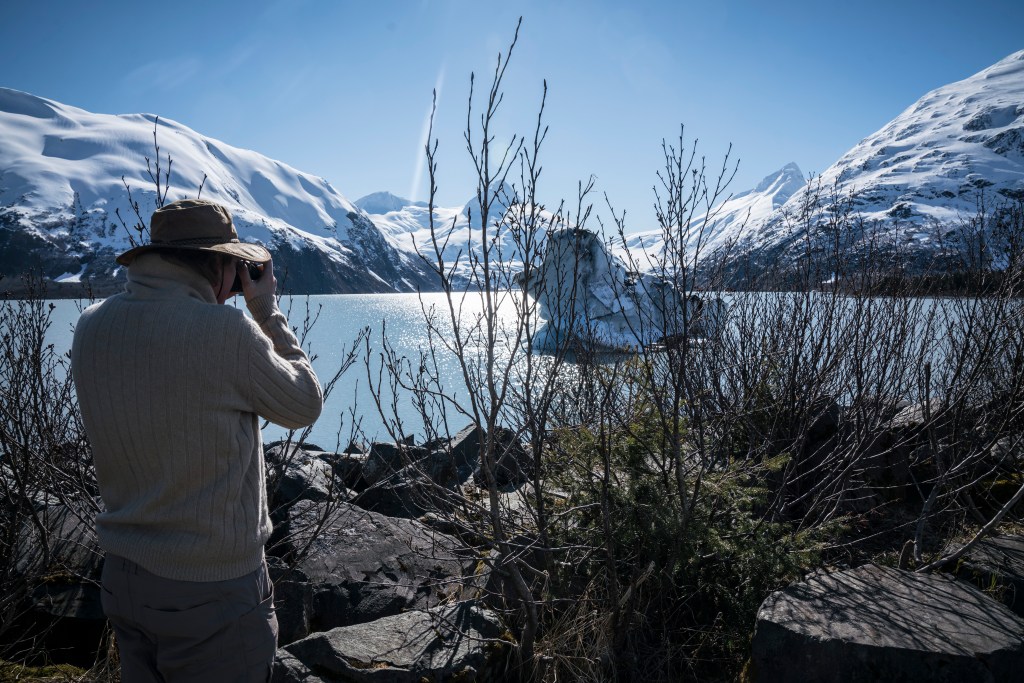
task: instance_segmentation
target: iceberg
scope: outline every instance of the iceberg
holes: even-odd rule
[[[542,321],[533,337],[533,347],[537,352],[550,353],[566,347],[594,351],[631,351],[674,344],[711,335],[724,319],[724,305],[720,298],[704,293],[689,291],[664,275],[631,271],[620,258],[611,253],[597,234],[583,229],[556,229],[547,234],[544,256],[539,269],[524,275],[526,291],[538,302],[538,314]]]

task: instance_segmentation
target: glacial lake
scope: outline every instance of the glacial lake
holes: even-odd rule
[[[302,344],[313,359],[313,365],[323,385],[334,376],[362,329],[369,332],[357,347],[353,365],[337,380],[325,402],[323,413],[306,440],[330,451],[344,449],[353,438],[363,442],[392,439],[399,421],[402,434],[422,440],[425,428],[410,391],[400,388],[391,392],[387,373],[381,371],[383,353],[404,360],[406,371],[414,371],[423,363],[436,369],[439,385],[432,387],[438,393],[464,401],[466,394],[464,378],[453,354],[444,347],[453,339],[445,296],[441,293],[423,294],[330,295],[282,298],[281,305],[293,327],[302,330],[305,318],[315,319]],[[74,324],[84,303],[72,300],[55,300],[49,339],[58,353],[70,350]],[[923,330],[914,340],[923,344],[930,359],[941,365],[945,354],[943,336]],[[938,317],[955,323],[959,315],[952,299],[937,300],[923,299],[917,313],[943,311]],[[420,354],[429,349],[425,313],[433,307],[439,311],[439,336],[435,337],[435,355],[424,358]],[[476,293],[461,297],[463,325],[471,323],[482,310],[482,298]],[[470,418],[447,406],[447,429],[453,433],[470,423]],[[509,296],[498,312],[499,324],[513,325],[516,310]],[[270,423],[262,429],[265,443],[283,438],[287,431]],[[478,359],[478,367],[487,367],[483,361],[484,345],[465,349],[469,356]],[[507,347],[499,338],[496,348],[498,362],[509,357]],[[561,366],[559,377],[574,370],[572,363]],[[732,295],[722,295],[728,306],[739,305]],[[753,302],[766,297],[774,300],[778,295],[753,294]],[[517,390],[519,385],[513,376],[510,387]],[[245,307],[240,299],[235,305]],[[381,388],[375,393],[370,386]]]
[[[326,383],[337,371],[360,331],[368,327],[368,338],[359,345],[353,365],[338,379],[325,403],[323,412],[306,440],[327,450],[344,449],[353,436],[352,427],[358,421],[360,440],[391,440],[390,435],[369,385],[377,386],[384,377],[384,391],[380,392],[387,422],[393,425],[395,415],[402,423],[403,433],[423,436],[423,425],[410,394],[400,391],[396,400],[388,389],[387,374],[381,374],[381,358],[385,348],[417,365],[428,343],[424,311],[433,306],[444,314],[447,300],[442,293],[402,294],[327,295],[303,297],[284,297],[280,303],[293,328],[302,329],[308,311],[310,319],[317,317],[302,345],[313,358],[313,366],[322,383]],[[85,302],[55,299],[48,339],[59,353],[66,353],[70,348],[75,323]],[[457,396],[465,394],[465,382],[451,353],[440,352],[436,355],[438,374],[445,392]],[[467,295],[463,301],[462,321],[472,320],[483,308],[479,295]],[[283,438],[287,431],[270,423],[262,429],[265,443]],[[470,422],[463,416],[453,415],[449,427],[454,432]],[[514,320],[513,306],[499,308],[499,319],[510,322]],[[236,305],[245,308],[240,298]],[[473,354],[482,349],[468,349]],[[450,323],[442,327],[450,331]]]

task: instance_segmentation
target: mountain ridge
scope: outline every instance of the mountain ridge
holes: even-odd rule
[[[492,188],[491,212],[482,222],[477,196],[458,207],[433,207],[382,191],[349,201],[325,180],[282,163],[201,134],[179,123],[150,114],[100,115],[12,89],[0,88],[0,275],[14,275],[35,264],[52,280],[70,283],[117,283],[121,277],[113,257],[128,246],[128,235],[117,215],[133,223],[133,201],[146,217],[159,202],[146,162],[173,158],[170,200],[199,193],[230,207],[242,238],[259,241],[272,250],[294,293],[384,292],[435,289],[440,285],[422,256],[433,262],[435,241],[447,268],[458,262],[454,274],[468,280],[475,255],[481,254],[484,220],[489,244],[513,272],[520,265],[511,216],[525,214],[513,187]],[[937,230],[949,230],[974,212],[983,196],[1024,201],[1024,49],[967,78],[929,91],[874,134],[868,135],[809,184],[794,162],[764,177],[754,188],[733,194],[691,216],[690,231],[699,233],[701,257],[737,256],[764,269],[786,266],[804,235],[842,210],[863,224],[869,224],[911,262],[926,260],[943,246],[934,241]],[[664,256],[665,244],[660,229],[633,233],[612,247],[617,255],[652,270]],[[542,232],[560,226],[560,218],[540,210],[531,228]],[[161,154],[152,147],[155,128]],[[685,258],[698,255],[693,243]],[[124,184],[132,187],[131,202]]]
[[[320,293],[354,291],[411,291],[432,285],[431,277],[417,260],[391,246],[363,212],[323,179],[300,171],[284,163],[200,134],[178,122],[146,114],[97,114],[11,89],[0,88],[0,223],[0,243],[7,257],[0,259],[0,273],[17,274],[18,266],[35,265],[53,280],[106,282],[119,279],[120,272],[112,257],[129,246],[129,233],[120,222],[135,223],[134,202],[145,219],[161,200],[150,172],[163,176],[170,166],[170,190],[160,188],[168,201],[198,194],[228,206],[242,239],[258,241],[271,249],[292,293]],[[160,153],[154,148],[154,130]]]
[[[794,224],[788,218],[811,213],[804,223],[826,223],[829,215],[844,211],[871,227],[872,239],[881,239],[906,254],[909,261],[927,260],[937,248],[935,235],[959,225],[977,213],[981,200],[1024,200],[1024,49],[971,76],[929,91],[875,133],[865,137],[806,187],[792,196],[776,213],[753,228],[746,245],[749,252],[760,251],[768,260],[785,259],[792,245],[800,240],[808,225]]]

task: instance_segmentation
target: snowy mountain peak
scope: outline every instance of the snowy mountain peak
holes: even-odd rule
[[[1024,50],[1020,50],[1010,55],[991,66],[981,71],[977,76],[983,78],[997,78],[1009,74],[1020,74],[1024,73]]]
[[[41,119],[50,119],[60,116],[58,109],[62,106],[48,100],[14,89],[0,87],[0,111]]]
[[[983,193],[989,206],[1000,200],[1024,198],[1024,51],[1019,51],[970,77],[930,91],[879,130],[865,138],[822,173],[810,187],[793,195],[784,206],[758,228],[752,244],[774,260],[807,226],[787,225],[785,215],[799,215],[801,207],[820,205],[819,217],[825,219],[833,194],[848,204],[854,214],[892,236],[891,243],[898,244],[906,258],[928,257],[934,249],[934,233],[938,227],[953,228],[976,211]]]
[[[870,199],[861,211],[873,218],[882,218],[895,203],[902,202],[917,216],[945,223],[953,220],[973,203],[980,184],[993,187],[992,192],[1024,192],[1024,51],[1019,51],[971,77],[931,91],[876,133],[864,139],[821,176],[824,185],[839,181],[841,186],[851,191],[855,188]]]
[[[754,189],[749,192],[754,193],[770,194],[773,199],[773,205],[779,206],[806,183],[802,172],[796,163],[791,162],[779,170],[763,178]],[[733,198],[738,198],[749,193],[742,193]]]
[[[689,221],[690,231],[694,236],[690,249],[696,249],[698,242],[702,251],[706,252],[725,247],[742,239],[748,230],[765,222],[780,207],[806,184],[801,171],[796,163],[789,163],[777,171],[767,176],[753,189],[732,195],[714,207],[706,214],[694,215]],[[653,261],[664,250],[664,234],[661,229],[637,234],[626,240],[626,246],[632,257],[641,263]]]
[[[488,223],[492,224],[496,221],[501,221],[509,207],[516,202],[516,194],[514,188],[507,182],[503,182],[500,187],[491,187],[489,192],[490,208]],[[479,223],[481,211],[479,197],[475,195],[464,204],[462,211],[462,216],[472,216],[473,223]]]
[[[412,201],[385,191],[380,191],[369,194],[356,200],[353,204],[369,214],[385,214],[397,211],[400,211],[406,207],[425,207],[428,203],[421,201]]]

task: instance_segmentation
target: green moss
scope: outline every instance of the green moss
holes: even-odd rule
[[[355,669],[362,670],[378,670],[390,668],[392,664],[385,661],[376,661],[368,662],[351,657],[342,657],[348,665]]]
[[[28,683],[32,682],[43,683],[66,681],[83,681],[88,673],[84,670],[68,664],[37,666],[27,666],[0,660],[0,683]]]

